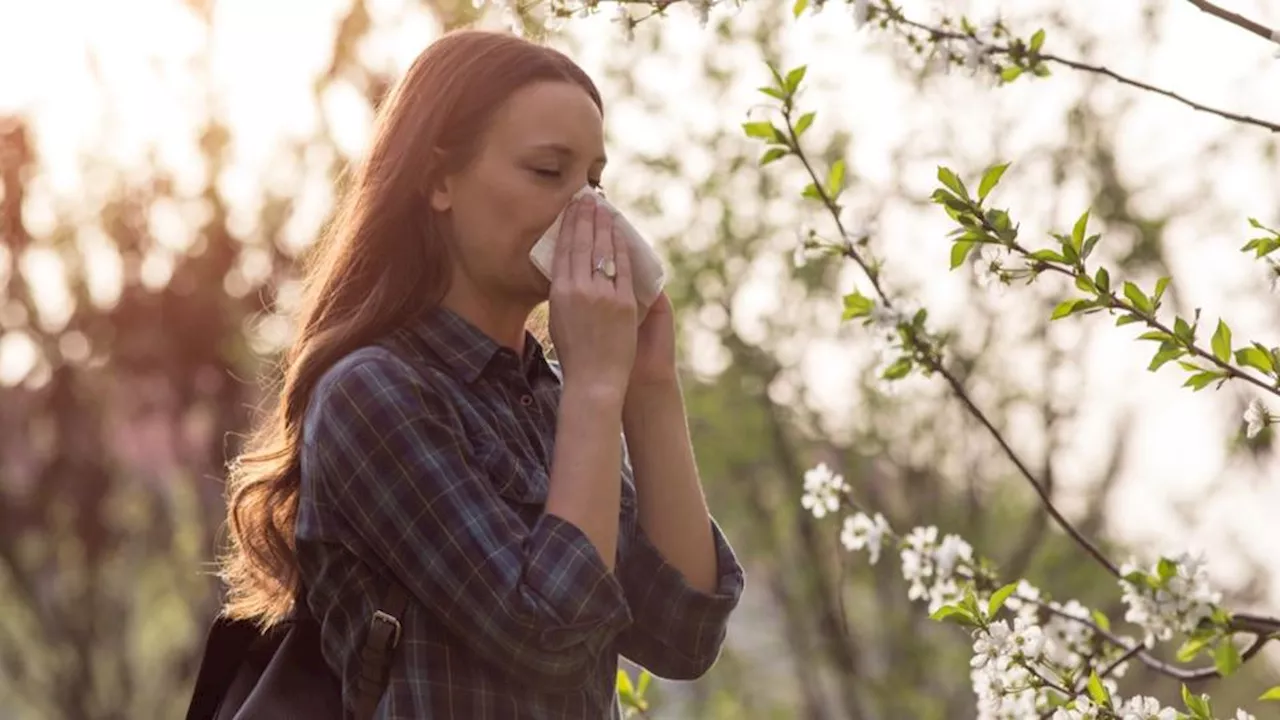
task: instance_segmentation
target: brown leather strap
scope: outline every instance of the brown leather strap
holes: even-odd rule
[[[389,586],[380,608],[372,616],[368,634],[361,655],[354,720],[371,720],[385,690],[393,654],[401,639],[402,623],[408,603],[408,594],[394,579]]]

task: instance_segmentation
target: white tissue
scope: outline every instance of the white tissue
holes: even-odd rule
[[[657,254],[625,217],[587,184],[575,194],[571,201],[587,193],[595,194],[598,201],[612,212],[615,227],[622,231],[630,251],[633,287],[637,303],[642,310],[641,315],[650,307],[665,285],[665,272],[661,261]],[[556,240],[559,234],[565,212],[563,209],[553,223],[531,250],[529,256],[531,261],[547,278],[551,279]]]

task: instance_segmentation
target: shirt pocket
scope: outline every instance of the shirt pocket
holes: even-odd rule
[[[549,483],[548,473],[540,464],[523,458],[501,444],[490,445],[481,458],[481,462],[497,494],[509,503],[529,522],[524,510],[532,511],[534,519],[542,511],[548,495]]]

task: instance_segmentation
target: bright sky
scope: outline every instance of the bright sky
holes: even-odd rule
[[[193,129],[211,103],[225,112],[234,128],[236,168],[218,181],[247,227],[263,187],[301,192],[309,212],[291,226],[290,237],[300,247],[311,237],[328,201],[328,188],[271,161],[286,140],[309,134],[320,120],[310,100],[312,80],[327,59],[335,20],[346,0],[218,0],[213,45],[185,5],[172,0],[0,0],[0,112],[23,111],[35,119],[45,174],[27,213],[37,235],[52,220],[50,198],[71,204],[93,194],[96,182],[82,173],[81,158],[90,148],[116,168],[142,168],[148,149],[175,172],[181,186],[195,187],[203,171],[192,143]],[[841,125],[853,131],[852,165],[869,186],[886,183],[899,171],[921,195],[932,187],[934,164],[946,163],[973,173],[994,157],[1015,160],[1001,202],[1021,212],[1029,228],[1065,228],[1085,204],[1078,184],[1054,188],[1029,150],[1061,135],[1064,111],[1086,80],[1065,70],[1049,81],[992,91],[960,76],[933,86],[924,98],[902,84],[887,58],[836,9],[785,30],[790,64],[809,62],[810,101],[823,107],[815,135]],[[1224,465],[1223,441],[1239,422],[1238,395],[1183,392],[1179,372],[1145,373],[1149,351],[1121,329],[1092,344],[1074,378],[1091,405],[1066,471],[1087,479],[1101,458],[1088,445],[1106,442],[1120,405],[1141,401],[1151,408],[1140,417],[1117,513],[1122,535],[1173,551],[1189,543],[1207,550],[1223,579],[1239,578],[1224,527],[1259,548],[1274,547],[1280,489],[1257,469]],[[1143,189],[1139,205],[1156,213],[1175,206],[1188,214],[1170,230],[1178,267],[1197,271],[1182,288],[1188,302],[1231,317],[1237,335],[1279,345],[1274,298],[1262,295],[1261,267],[1235,252],[1247,236],[1246,215],[1276,224],[1277,164],[1260,154],[1264,133],[1236,127],[1171,103],[1101,82],[1098,96],[1108,107],[1133,101],[1133,109],[1116,128],[1122,170]],[[1171,0],[1154,49],[1134,43],[1139,11],[1100,0],[1073,3],[1023,0],[1004,4],[1031,18],[1049,6],[1096,29],[1104,63],[1214,105],[1280,120],[1280,62],[1271,57],[1273,46]],[[672,99],[657,130],[639,125],[654,118],[633,108],[611,111],[610,128],[619,144],[656,149],[680,141],[671,128],[681,123],[738,125],[756,102],[764,70],[751,54],[741,51],[743,78],[729,101],[698,92],[696,73],[680,72],[710,36],[679,13],[662,27],[682,50],[636,63],[637,80]],[[966,302],[961,279],[947,273],[942,214],[896,204],[879,208],[884,253],[903,278],[922,285],[920,299],[942,320],[956,318]],[[362,50],[370,62],[403,69],[437,30],[420,12],[401,13],[399,0],[369,2],[378,30]],[[832,335],[807,344],[809,378],[828,397],[847,397],[849,340],[836,341]],[[359,153],[370,120],[351,90],[338,89],[324,99],[323,110],[346,152]],[[602,18],[576,26],[582,64],[594,74],[621,47],[618,29]],[[118,283],[120,269],[103,250],[106,240],[89,232],[79,240],[92,257],[95,295],[109,299]],[[54,256],[35,255],[26,262],[51,318],[64,311]],[[190,242],[190,208],[166,207],[151,218],[166,246],[176,253]],[[645,219],[654,236],[698,225],[691,199],[674,197],[663,217]],[[776,313],[783,301],[766,280],[783,268],[761,260],[759,289],[742,302],[747,314]],[[1201,494],[1208,486],[1221,488],[1212,502],[1199,506],[1199,528],[1181,532],[1169,510],[1171,502]],[[0,381],[11,381],[29,361],[29,348],[13,334],[0,339]],[[1228,4],[1264,22],[1280,26],[1280,7],[1259,1]],[[1230,142],[1221,160],[1199,161],[1207,141],[1226,136]],[[168,266],[161,256],[143,268],[144,277],[163,283]],[[905,146],[922,151],[908,167],[895,167],[895,152]],[[831,408],[835,423],[859,423],[843,401]],[[625,196],[629,178],[614,171],[610,196]],[[1016,289],[1000,302],[1012,318],[1022,309]],[[1280,571],[1280,557],[1259,549],[1256,556]],[[907,9],[929,18],[927,2],[907,2]],[[1022,117],[1007,133],[992,129],[1011,117]]]

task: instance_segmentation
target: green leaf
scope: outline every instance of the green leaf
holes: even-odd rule
[[[1045,249],[1032,252],[1028,255],[1032,259],[1047,262],[1067,263],[1066,259],[1059,253],[1053,250]]]
[[[1170,579],[1176,576],[1178,567],[1176,562],[1167,558],[1161,557],[1157,564],[1157,575],[1161,582],[1165,582]]]
[[[985,199],[988,194],[996,187],[1002,176],[1011,163],[1004,163],[989,167],[984,173],[980,182],[978,191],[979,195],[979,202]]]
[[[808,6],[808,0],[795,0],[792,9],[793,17],[798,18]]]
[[[761,157],[759,161],[759,166],[762,167],[771,163],[787,155],[789,150],[779,147],[771,147]]]
[[[1029,43],[1029,48],[1030,52],[1035,53],[1039,51],[1043,45],[1045,38],[1045,33],[1044,29],[1038,29],[1032,36]]]
[[[642,670],[639,675],[638,682],[636,689],[636,696],[642,700],[652,680],[652,674],[646,670]]]
[[[1095,234],[1088,237],[1084,242],[1080,255],[1082,260],[1084,260],[1088,258],[1099,241],[1102,235]]]
[[[794,128],[794,134],[798,137],[811,126],[816,115],[816,112],[807,112],[800,116],[796,122]]]
[[[1105,267],[1099,267],[1095,276],[1095,283],[1102,294],[1110,293],[1110,281],[1109,274]]]
[[[1242,659],[1230,636],[1226,636],[1219,644],[1214,653],[1214,661],[1215,667],[1222,676],[1229,676],[1239,669],[1242,663]]]
[[[802,192],[802,197],[819,201],[825,201],[822,191],[814,184],[810,183]]]
[[[1163,331],[1153,330],[1144,333],[1137,339],[1144,340],[1148,340],[1157,341],[1163,343],[1171,343],[1176,344],[1176,339],[1171,335]]]
[[[1193,342],[1194,338],[1194,330],[1182,317],[1175,317],[1174,334],[1183,344],[1189,344]]]
[[[1182,699],[1188,710],[1192,712],[1196,720],[1212,720],[1212,711],[1206,695],[1196,696],[1192,695],[1189,689],[1184,684],[1182,687]]]
[[[1231,345],[1232,337],[1230,328],[1224,321],[1220,319],[1212,339],[1211,343],[1214,356],[1220,363],[1228,363],[1232,354],[1232,349]]]
[[[772,141],[778,141],[782,138],[779,132],[770,121],[757,121],[755,122],[742,123],[742,127],[747,137],[757,138]]]
[[[970,252],[977,243],[970,240],[962,240],[953,243],[950,255],[950,268],[954,270],[965,262]]]
[[[1010,83],[1017,79],[1024,72],[1024,68],[1014,65],[1003,67],[1000,72],[1000,78],[1005,83]]]
[[[616,680],[616,687],[619,694],[633,697],[635,692],[631,680],[626,671],[618,668]]]
[[[967,191],[963,183],[957,175],[951,170],[943,166],[938,166],[937,171],[937,177],[940,182],[957,196],[966,200],[969,198]]]
[[[1192,637],[1185,641],[1178,649],[1176,653],[1176,657],[1179,662],[1189,662],[1195,658],[1212,640],[1212,636],[1204,636],[1202,637]]]
[[[1131,314],[1126,314],[1117,318],[1116,323],[1116,327],[1134,323],[1141,322],[1141,319]]]
[[[1170,281],[1170,277],[1165,276],[1158,279],[1155,289],[1154,298],[1156,305],[1158,305],[1164,294]]]
[[[938,188],[933,193],[931,198],[935,203],[942,204],[950,209],[960,213],[966,213],[969,209],[967,204],[948,191]]]
[[[1081,299],[1071,299],[1059,303],[1055,308],[1050,319],[1053,320],[1061,319],[1080,311],[1088,308],[1091,304],[1089,300]]]
[[[881,378],[888,380],[896,380],[907,376],[913,368],[913,363],[910,358],[905,356],[899,358],[894,362],[882,373]]]
[[[1262,701],[1280,701],[1280,684],[1269,689],[1257,698]]]
[[[1267,374],[1272,374],[1275,368],[1270,354],[1265,347],[1255,342],[1255,346],[1245,348],[1235,351],[1235,359],[1237,364],[1256,369]]]
[[[1164,348],[1156,353],[1148,367],[1148,370],[1154,372],[1168,362],[1180,358],[1185,354],[1185,350],[1179,347],[1173,348]]]
[[[1184,382],[1183,387],[1191,387],[1194,391],[1198,391],[1202,390],[1214,381],[1224,377],[1220,372],[1214,371],[1201,371],[1191,376]]]
[[[1153,309],[1150,299],[1140,290],[1137,285],[1130,281],[1125,281],[1123,285],[1124,294],[1133,306],[1146,315],[1150,315]]]
[[[1077,252],[1081,251],[1085,237],[1085,233],[1090,213],[1087,209],[1078,219],[1074,225],[1071,236],[1071,243],[1073,247]]]
[[[1241,248],[1241,252],[1255,251],[1255,259],[1265,257],[1280,248],[1280,239],[1268,237],[1261,237],[1252,239]]]
[[[845,172],[845,162],[841,159],[837,159],[833,164],[828,173],[826,183],[826,187],[828,196],[833,198],[838,196],[843,191]]]
[[[785,78],[783,85],[784,89],[790,94],[794,95],[804,78],[807,72],[807,65],[801,65],[789,71]]]
[[[943,622],[949,620],[957,624],[967,626],[978,626],[979,622],[970,610],[956,604],[952,604],[940,608],[929,616],[932,620]]]
[[[993,593],[988,602],[987,615],[988,619],[993,618],[1001,608],[1010,596],[1014,593],[1017,588],[1018,583],[1011,583],[1002,587]]]
[[[1108,692],[1101,682],[1096,670],[1091,670],[1088,681],[1087,688],[1090,698],[1096,703],[1100,705],[1109,705],[1110,697]]]
[[[843,301],[843,320],[849,320],[869,315],[874,307],[875,303],[870,299],[855,291],[844,296]]]
[[[1110,632],[1111,627],[1109,619],[1102,611],[1095,609],[1091,611],[1092,619],[1096,625],[1106,632]]]
[[[758,88],[760,92],[774,98],[781,100],[785,100],[787,96],[783,91],[777,88],[765,86]]]

